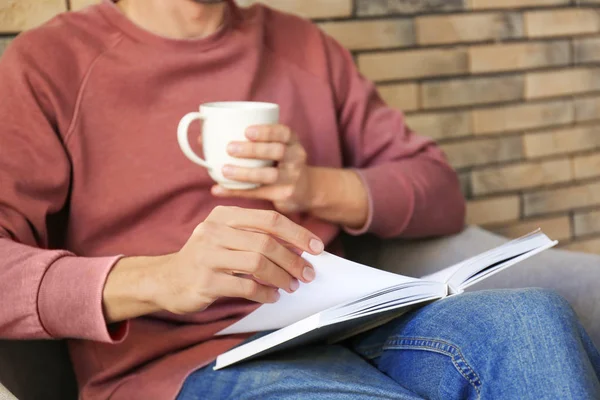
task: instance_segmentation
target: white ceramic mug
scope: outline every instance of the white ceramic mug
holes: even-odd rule
[[[222,175],[222,168],[226,165],[232,165],[250,168],[257,168],[272,165],[272,161],[251,159],[244,159],[230,156],[227,151],[228,144],[234,141],[248,141],[245,135],[246,128],[255,125],[277,124],[279,120],[279,106],[273,103],[253,102],[216,102],[200,105],[200,112],[192,112],[183,117],[179,124],[178,131],[178,142],[184,154],[193,162],[207,169],[211,178],[224,187],[230,189],[252,189],[260,186],[254,183],[240,182],[227,179]],[[189,126],[194,120],[199,120],[203,123],[202,134],[202,140],[205,160],[195,154],[190,145],[188,135]]]

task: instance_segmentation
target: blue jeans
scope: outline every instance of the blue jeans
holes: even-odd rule
[[[206,399],[222,400],[234,399],[494,399],[600,399],[600,355],[581,326],[568,303],[553,291],[538,289],[471,292],[438,301],[407,314],[383,326],[336,345],[312,345],[280,353],[217,371],[212,371],[212,365],[198,370],[188,377],[177,400]]]

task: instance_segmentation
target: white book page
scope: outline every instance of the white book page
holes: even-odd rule
[[[428,280],[440,282],[446,282],[455,289],[460,288],[465,281],[482,269],[494,263],[543,246],[551,242],[545,235],[538,230],[522,237],[518,238],[482,253],[432,274],[422,277],[423,280]]]
[[[545,246],[556,244],[540,231],[527,237],[518,239],[485,253],[486,256],[476,262],[471,262],[464,265],[449,278],[448,283],[451,287],[462,288],[464,284],[481,273],[486,271],[491,265],[494,270],[501,270],[507,265],[514,265],[514,263],[510,264],[507,263],[501,264],[501,262],[528,253]]]
[[[417,279],[391,273],[366,266],[341,258],[324,251],[323,255],[315,256],[305,253],[301,256],[315,267],[316,279],[309,284],[300,283],[300,288],[293,294],[280,290],[281,297],[276,304],[265,304],[238,322],[221,331],[216,335],[222,335],[280,329],[331,307],[344,303],[383,289],[408,282],[418,281]]]
[[[461,285],[461,289],[463,290],[471,286],[500,272],[505,269],[533,256],[543,251],[551,248],[557,245],[559,241],[553,241],[541,247],[526,253],[518,257],[512,259],[506,262],[490,271],[486,271],[485,273],[479,274],[476,275]]]
[[[421,277],[421,279],[430,281],[441,282],[441,283],[445,282],[457,271],[464,265],[465,261],[463,261],[434,273]]]
[[[379,309],[383,309],[393,305],[401,305],[419,299],[434,296],[444,297],[447,293],[447,285],[435,282],[422,281],[403,285],[395,286],[396,290],[392,290],[388,292],[384,292],[372,298],[366,298],[362,301],[346,303],[343,305],[331,308],[322,312],[325,324],[330,319],[334,319],[355,314],[365,313]]]

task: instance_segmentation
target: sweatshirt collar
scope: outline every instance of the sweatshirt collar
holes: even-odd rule
[[[236,22],[238,22],[241,16],[239,8],[233,0],[226,0],[228,9],[225,14],[223,23],[219,30],[209,36],[197,39],[175,39],[161,36],[146,30],[136,24],[124,15],[116,5],[116,0],[104,0],[98,7],[105,18],[126,35],[138,42],[150,45],[183,49],[187,48],[197,50],[215,45],[226,37],[228,33],[232,30]]]

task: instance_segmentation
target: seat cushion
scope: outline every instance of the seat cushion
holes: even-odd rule
[[[77,399],[77,386],[65,341],[0,341],[0,381],[5,386],[20,400],[38,399],[53,400],[64,400]]]

